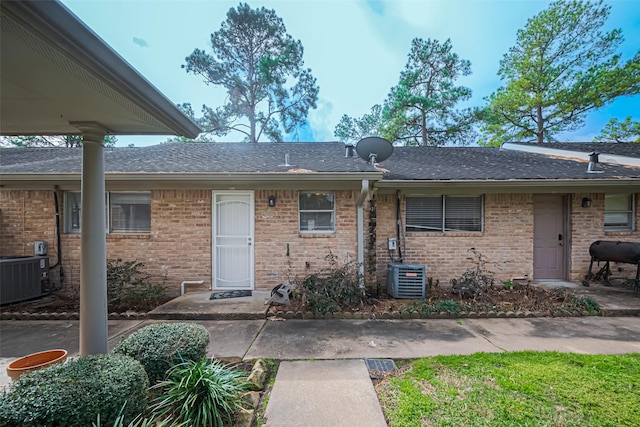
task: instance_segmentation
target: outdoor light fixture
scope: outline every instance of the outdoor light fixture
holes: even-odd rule
[[[276,196],[272,195],[273,196],[269,196],[268,201],[268,206],[271,207],[275,207],[276,205]]]
[[[586,198],[586,197],[582,199],[582,201],[581,205],[583,208],[587,208],[591,207],[591,203],[592,201],[590,198]]]

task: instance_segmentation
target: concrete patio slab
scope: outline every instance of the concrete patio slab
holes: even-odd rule
[[[245,357],[250,360],[262,357],[280,359],[303,359],[307,358],[324,359],[347,358],[410,358],[424,356],[447,354],[468,354],[476,352],[501,351],[482,337],[465,328],[452,319],[433,319],[431,320],[300,320],[268,321],[264,328]]]
[[[194,320],[200,320],[265,319],[268,306],[263,302],[270,297],[270,291],[253,290],[252,296],[224,299],[210,300],[211,291],[201,292],[188,292],[160,306],[148,313],[148,318],[153,319]]]
[[[36,352],[58,348],[67,350],[71,358],[79,353],[79,321],[24,321],[0,321],[0,357],[19,357]],[[109,343],[142,322],[139,320],[109,320],[108,328]]]
[[[522,319],[465,319],[464,323],[468,329],[485,338],[498,348],[507,351],[521,351],[526,350],[571,352],[593,354],[615,354],[640,352],[640,319],[632,317],[618,317],[614,318],[600,317],[586,317],[582,318],[544,318]]]
[[[267,427],[303,426],[310,427],[342,426],[349,427],[386,427],[387,425],[366,367],[363,360],[326,360],[322,361],[303,361],[281,362],[265,414],[266,421],[263,425]]]
[[[534,286],[548,289],[561,288],[569,289],[579,296],[587,296],[597,302],[604,315],[609,316],[636,316],[640,315],[640,296],[634,297],[632,288],[628,286],[615,285],[613,286],[607,286],[599,282],[591,282],[590,286],[583,286],[581,283],[558,280],[548,280],[544,281],[535,281]]]
[[[0,389],[11,382],[6,372],[6,366],[18,357],[41,351],[55,349],[64,349],[68,351],[68,357],[74,357],[78,355],[79,349],[79,321],[19,321],[0,321]],[[130,333],[141,321],[116,320],[108,322],[108,349],[110,352],[124,334]]]

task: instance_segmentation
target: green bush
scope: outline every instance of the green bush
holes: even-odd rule
[[[144,264],[136,261],[124,261],[120,259],[107,260],[107,295],[109,311],[119,311],[132,309],[145,311],[154,308],[163,302],[166,297],[166,290],[163,284],[152,283],[152,279],[150,275],[143,271]]]
[[[302,297],[307,308],[314,312],[321,313],[330,313],[339,311],[344,307],[352,307],[363,304],[366,298],[364,287],[361,287],[361,276],[358,270],[358,263],[351,261],[339,265],[335,256],[330,252],[326,259],[329,263],[329,268],[323,271],[309,275],[300,281],[298,285],[302,293]]]
[[[242,393],[247,390],[249,385],[243,372],[235,369],[216,360],[203,359],[199,361],[189,361],[176,365],[169,370],[166,380],[160,382],[152,388],[161,390],[161,393],[152,406],[152,410],[154,418],[165,421],[169,419],[173,422],[182,422],[190,425],[203,427],[233,425],[232,418],[234,413],[241,407],[242,399]]]
[[[209,343],[209,332],[201,325],[190,323],[160,323],[144,327],[125,338],[114,348],[113,353],[126,355],[132,357],[141,363],[152,383],[164,379],[167,371],[174,365],[187,360],[199,361],[206,355],[206,350]]]
[[[82,357],[21,376],[0,399],[0,426],[48,426],[83,427],[90,426],[99,414],[105,424],[111,424],[119,417],[126,421],[130,420],[147,410],[148,378],[140,363],[129,357],[117,355],[94,355]]]

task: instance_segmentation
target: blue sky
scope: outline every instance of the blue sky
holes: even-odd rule
[[[541,0],[303,0],[247,1],[254,8],[264,6],[274,10],[283,20],[289,33],[303,43],[305,65],[311,69],[320,87],[318,107],[308,115],[309,129],[300,135],[303,141],[335,141],[333,130],[343,114],[359,117],[368,112],[374,104],[383,102],[390,88],[395,85],[405,64],[411,40],[415,37],[452,41],[453,49],[460,57],[471,61],[473,73],[458,82],[473,89],[473,98],[463,106],[482,106],[484,98],[501,85],[496,72],[503,54],[515,43],[517,30],[523,27],[528,19],[547,7],[550,2]],[[238,1],[214,0],[61,0],[67,6],[149,81],[175,103],[190,102],[198,113],[202,104],[214,107],[222,104],[225,94],[223,89],[205,85],[203,81],[181,69],[185,57],[198,48],[210,51],[210,35],[219,29],[229,8],[238,6]],[[611,12],[607,25],[608,29],[621,28],[625,39],[621,49],[624,59],[628,59],[640,48],[640,0],[608,0]],[[585,127],[561,136],[561,140],[574,141],[592,140],[611,117],[622,119],[629,115],[640,121],[640,97],[625,97],[617,100],[607,108],[588,114]],[[119,136],[119,145],[148,145],[165,141],[163,136]]]

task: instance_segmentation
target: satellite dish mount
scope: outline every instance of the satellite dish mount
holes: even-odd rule
[[[360,140],[356,145],[356,152],[361,158],[371,164],[374,164],[385,160],[390,157],[393,152],[393,145],[386,139],[378,137],[367,137]]]

